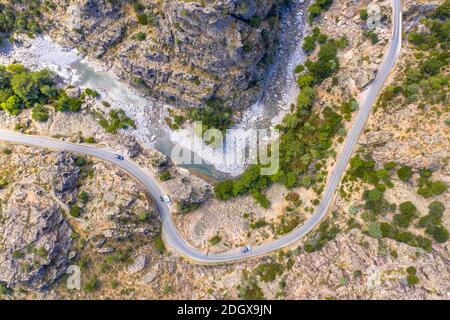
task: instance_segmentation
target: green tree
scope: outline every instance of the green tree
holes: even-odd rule
[[[22,111],[22,107],[23,107],[22,101],[19,96],[14,95],[9,97],[6,101],[1,103],[0,105],[2,109],[6,111],[10,114],[13,115],[17,115]]]
[[[400,180],[404,182],[408,181],[412,176],[413,173],[411,168],[407,166],[402,166],[401,168],[397,170],[397,174]]]

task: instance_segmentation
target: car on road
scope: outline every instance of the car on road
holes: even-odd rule
[[[168,205],[172,205],[173,203],[173,202],[170,196],[169,195],[165,195],[163,199],[164,199],[164,202]]]
[[[246,246],[241,249],[241,253],[245,254],[246,253],[250,252],[251,251],[251,247],[250,246]]]
[[[123,161],[121,160],[124,160],[124,157],[122,155],[116,154],[115,157],[115,159]]]

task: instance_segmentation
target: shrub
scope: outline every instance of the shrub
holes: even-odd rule
[[[82,191],[78,196],[78,199],[85,205],[89,202],[90,198],[89,192],[88,194],[86,191]]]
[[[70,212],[69,212],[71,216],[76,218],[80,217],[81,213],[81,208],[79,206],[75,205],[71,207]]]
[[[94,291],[98,289],[100,285],[100,283],[96,277],[91,277],[86,283],[84,287],[84,290],[89,293]]]
[[[271,262],[269,263],[263,263],[259,265],[258,266],[256,270],[257,273],[261,280],[261,281],[266,282],[271,282],[275,280],[277,276],[281,276],[284,270],[282,265],[278,263]]]
[[[160,173],[159,178],[162,181],[166,181],[170,179],[171,177],[171,175],[169,171],[167,170],[165,170]]]
[[[379,223],[374,222],[370,222],[368,228],[368,232],[370,236],[377,239],[381,239],[383,236],[380,227]]]
[[[140,41],[144,41],[146,38],[146,34],[143,32],[138,32],[135,36],[136,40]]]
[[[159,236],[156,236],[153,242],[153,245],[156,250],[161,254],[163,254],[165,251],[165,246],[163,240],[162,241],[161,235],[157,235]]]
[[[445,207],[441,202],[437,201],[433,201],[428,207],[430,216],[434,217],[435,218],[442,218],[443,214],[445,210]]]
[[[134,121],[127,116],[123,110],[111,110],[109,113],[109,119],[103,118],[105,117],[100,117],[99,121],[99,125],[104,128],[106,132],[113,134],[117,134],[119,129],[126,129],[130,127],[136,128]]]
[[[214,246],[218,244],[222,241],[222,239],[218,234],[209,239],[209,241],[210,245]]]
[[[408,181],[412,176],[413,173],[411,168],[407,166],[402,166],[401,168],[397,170],[397,174],[400,180],[404,182]]]
[[[426,198],[433,196],[436,196],[442,194],[446,192],[448,187],[447,186],[445,182],[441,181],[432,181],[428,179],[424,178],[420,178],[419,181],[419,186],[417,192],[420,195]]]
[[[267,197],[263,194],[255,190],[252,190],[251,192],[252,196],[259,205],[263,208],[268,209],[270,206],[270,202]]]
[[[58,100],[55,102],[54,107],[56,111],[63,112],[69,111],[73,112],[77,112],[81,111],[82,100],[78,98],[68,97],[66,93],[64,91],[60,96]]]
[[[306,36],[304,39],[304,44],[303,42],[302,48],[306,53],[310,53],[315,50],[316,44],[316,39],[312,36]]]
[[[189,110],[187,117],[193,121],[201,121],[203,126],[202,129],[202,134],[208,129],[216,129],[224,133],[233,123],[232,118],[232,110],[229,106],[224,106],[220,100],[215,99],[207,101],[207,107],[201,108],[197,108]]]
[[[450,16],[450,0],[445,0],[441,5],[437,7],[433,14],[433,17],[441,19],[448,19]]]
[[[5,101],[0,104],[0,107],[7,112],[12,115],[18,115],[22,110],[23,106],[21,98],[15,95],[11,96]]]
[[[33,120],[40,122],[45,122],[48,120],[49,116],[49,112],[47,108],[41,105],[36,105],[32,110],[32,111],[31,115]]]
[[[416,214],[417,210],[413,203],[409,201],[400,204],[400,211],[401,213],[394,216],[394,222],[398,225],[402,227],[407,228],[410,224],[411,222],[414,218]]]
[[[367,9],[361,9],[359,13],[360,15],[360,19],[363,21],[367,21],[368,19],[368,13]]]
[[[265,299],[264,294],[262,290],[258,285],[255,278],[253,277],[244,276],[244,280],[243,283],[239,284],[236,288],[238,292],[238,296],[240,299],[247,300],[263,300]]]

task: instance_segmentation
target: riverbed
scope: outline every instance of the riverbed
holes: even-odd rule
[[[24,39],[21,44],[7,44],[0,49],[0,63],[5,64],[18,62],[33,70],[47,68],[54,71],[65,80],[67,84],[93,89],[99,92],[103,100],[108,101],[111,105],[123,109],[135,122],[138,128],[132,132],[141,142],[170,156],[175,146],[189,146],[194,134],[188,129],[171,131],[163,120],[168,114],[168,106],[141,96],[122,82],[101,62],[87,59],[81,55],[74,49],[65,48],[56,43],[49,37],[45,35]],[[295,101],[298,91],[293,72],[296,65],[304,62],[305,58],[301,45],[307,29],[305,18],[306,2],[302,0],[293,0],[290,5],[282,9],[280,39],[274,63],[269,69],[267,78],[264,82],[261,96],[258,102],[244,111],[241,120],[233,127],[239,129],[256,129],[269,128],[273,130],[274,126],[279,123]],[[238,136],[234,143],[225,143],[222,149],[205,145],[189,147],[189,152],[194,152],[204,160],[202,164],[182,164],[181,166],[214,179],[222,179],[241,174],[248,165],[248,161],[241,162],[237,161],[224,162],[228,155],[245,147],[246,138],[243,134]]]

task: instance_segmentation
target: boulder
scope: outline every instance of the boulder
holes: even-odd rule
[[[144,254],[137,256],[132,264],[128,266],[128,270],[127,268],[128,273],[133,274],[135,274],[142,271],[146,266],[147,262],[147,256]]]

